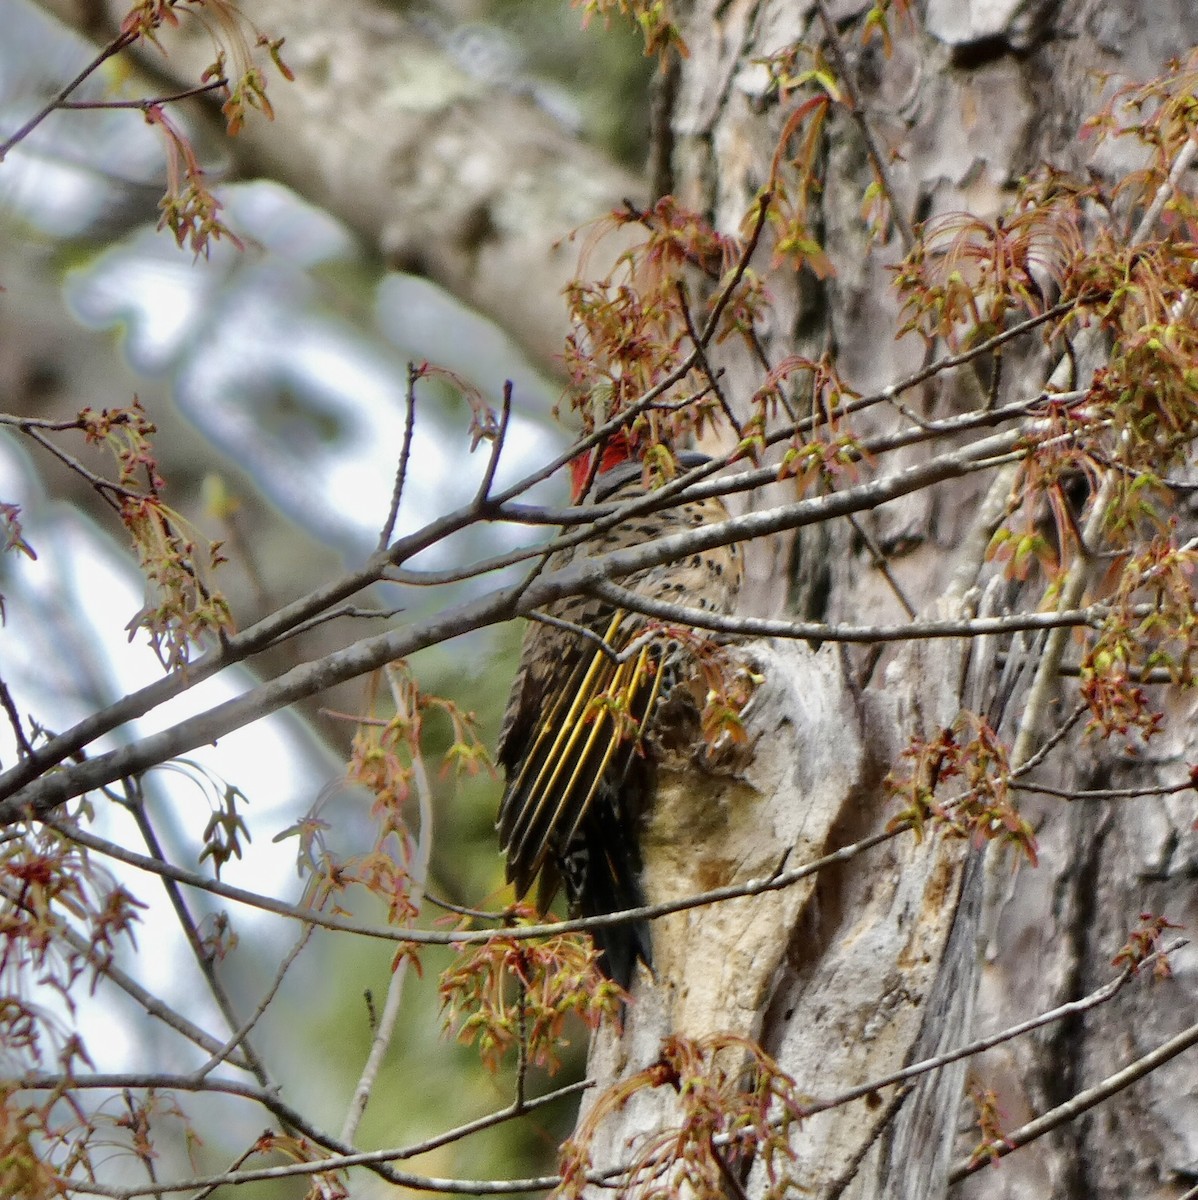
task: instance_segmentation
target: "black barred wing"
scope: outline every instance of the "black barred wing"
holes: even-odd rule
[[[582,915],[597,915],[642,904],[637,827],[645,799],[647,773],[641,743],[662,692],[661,637],[645,631],[643,624],[620,610],[611,617],[602,638],[607,651],[578,634],[543,625],[534,626],[526,642],[521,669],[501,738],[500,755],[508,780],[497,823],[507,860],[507,876],[522,897],[540,875],[540,906],[549,902],[560,878],[564,880],[572,911]],[[649,960],[648,930],[642,928],[597,930],[596,940],[604,954],[604,968],[625,987],[630,981],[636,956]]]
[[[611,654],[597,647],[588,655],[577,656],[573,668],[544,694],[544,708],[534,722],[518,760],[512,764],[498,822],[501,843],[508,857],[507,874],[521,896],[525,894],[552,854],[563,859],[578,836],[600,791],[622,784],[659,697],[661,680],[655,647],[647,634],[639,646],[628,634],[640,632],[623,611],[614,614],[603,639]],[[500,752],[505,763],[511,748],[509,736]]]

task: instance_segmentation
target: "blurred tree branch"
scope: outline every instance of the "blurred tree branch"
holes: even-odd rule
[[[409,16],[369,0],[339,0],[334,4],[257,0],[248,16],[271,38],[285,37],[283,56],[296,75],[296,85],[271,87],[274,122],[253,118],[227,145],[241,177],[267,176],[284,183],[345,222],[391,266],[431,278],[473,308],[498,321],[543,365],[553,366],[567,325],[560,294],[577,267],[577,247],[561,242],[572,230],[628,199],[645,200],[646,183],[586,144],[532,102],[464,72]],[[135,51],[144,67],[183,87],[191,87],[213,59],[213,47],[200,21],[187,21],[161,38],[168,56],[143,43]],[[111,39],[129,5],[95,0],[40,0],[43,6],[93,38]],[[611,259],[593,263],[598,275],[607,271]],[[609,242],[602,255],[613,256],[619,249]]]

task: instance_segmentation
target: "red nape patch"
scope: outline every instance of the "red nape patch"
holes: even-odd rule
[[[602,455],[596,477],[634,457],[633,447],[625,431],[618,431],[602,444]],[[591,470],[597,447],[571,460],[570,464],[572,501],[576,503],[580,500],[591,474]]]

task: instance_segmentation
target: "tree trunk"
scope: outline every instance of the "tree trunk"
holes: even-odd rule
[[[685,911],[655,925],[656,979],[641,978],[623,1034],[603,1033],[592,1050],[592,1097],[658,1060],[667,1035],[739,1034],[756,1040],[795,1078],[800,1094],[821,1100],[1085,995],[1113,977],[1111,960],[1144,909],[1190,925],[1197,846],[1191,802],[1176,794],[1149,799],[1020,802],[1040,841],[1039,868],[938,836],[903,835],[779,891]],[[752,642],[742,652],[765,680],[745,716],[753,750],[736,761],[665,765],[644,846],[651,901],[772,876],[883,830],[896,813],[880,784],[914,736],[932,737],[965,709],[988,717],[1009,744],[1021,722],[1024,690],[1003,681],[1002,663],[1019,651],[1008,642],[935,640],[885,651]],[[1198,11],[1183,3],[1157,7],[1148,21],[1132,1],[1008,4],[928,0],[911,28],[893,15],[894,55],[860,43],[862,3],[828,3],[864,119],[883,151],[900,208],[910,221],[961,209],[991,219],[1010,205],[1016,181],[1042,163],[1119,177],[1131,162],[1109,143],[1095,160],[1078,127],[1119,82],[1159,75],[1169,56],[1198,40]],[[1156,988],[1135,981],[1109,1004],[925,1076],[904,1096],[893,1086],[808,1119],[792,1137],[803,1195],[930,1198],[947,1194],[951,1165],[979,1143],[962,1090],[966,1075],[997,1093],[1002,1127],[1010,1131],[1174,1036],[1196,1011],[1192,970]],[[857,518],[804,527],[794,538],[752,548],[744,612],[859,624],[905,620],[902,596],[922,619],[1001,611],[1018,596],[983,559],[1011,480],[991,471],[925,489]],[[779,133],[797,100],[779,103],[758,60],[796,42],[829,44],[819,5],[788,0],[703,0],[687,7],[682,30],[690,52],[663,82],[672,143],[658,149],[675,196],[727,233],[735,233],[769,172]],[[901,322],[888,268],[905,253],[900,236],[872,245],[859,212],[871,170],[859,125],[839,104],[823,136],[822,236],[835,275],[770,273],[771,316],[762,337],[768,360],[833,351],[842,377],[863,394],[892,384],[922,364],[919,339],[894,337]],[[1191,1060],[1182,1057],[986,1173],[952,1188],[954,1196],[1065,1197],[1176,1195],[1198,1177],[1198,1126]],[[1132,761],[1116,744],[1076,733],[1032,778],[1071,789],[1118,786]],[[642,1092],[602,1124],[593,1159],[599,1170],[627,1161],[631,1141],[678,1122],[678,1103],[668,1087]],[[1173,702],[1169,729],[1135,760],[1138,782],[1176,783],[1194,756],[1190,699]],[[929,420],[975,404],[977,376],[940,375],[904,401]],[[1033,348],[1005,356],[1000,401],[1038,394],[1053,364]],[[751,356],[723,348],[726,390],[743,415],[763,372]],[[893,427],[895,409],[878,404],[853,429],[862,438]],[[780,484],[747,500],[746,507],[773,507],[794,495]],[[1056,687],[1055,724],[1077,703],[1067,678]],[[933,452],[916,447],[887,459],[887,471],[918,462]],[[767,1195],[767,1175],[758,1163],[743,1186],[750,1197]],[[768,233],[755,264],[766,270]]]

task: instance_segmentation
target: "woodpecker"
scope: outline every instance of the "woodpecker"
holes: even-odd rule
[[[521,899],[539,877],[538,908],[543,912],[562,883],[572,917],[599,915],[643,905],[639,831],[652,791],[652,736],[655,721],[676,685],[689,677],[687,652],[677,639],[642,616],[589,597],[573,597],[548,605],[545,612],[575,628],[533,622],[528,629],[500,733],[498,759],[505,769],[506,785],[497,822],[508,878]],[[620,581],[626,589],[645,597],[724,614],[733,612],[741,580],[741,555],[731,544],[638,572]],[[728,518],[719,498],[708,498],[633,517],[551,557],[546,569],[562,568],[578,553],[595,557]],[[615,507],[645,494],[642,467],[625,435],[615,435],[603,449],[597,474],[593,470],[593,451],[571,463],[576,505],[594,472],[594,502]],[[651,942],[646,922],[593,930],[602,972],[628,990],[639,958],[651,967]],[[634,647],[620,664],[577,629],[587,629],[618,654]],[[705,455],[682,451],[677,458],[683,469],[708,461]]]

